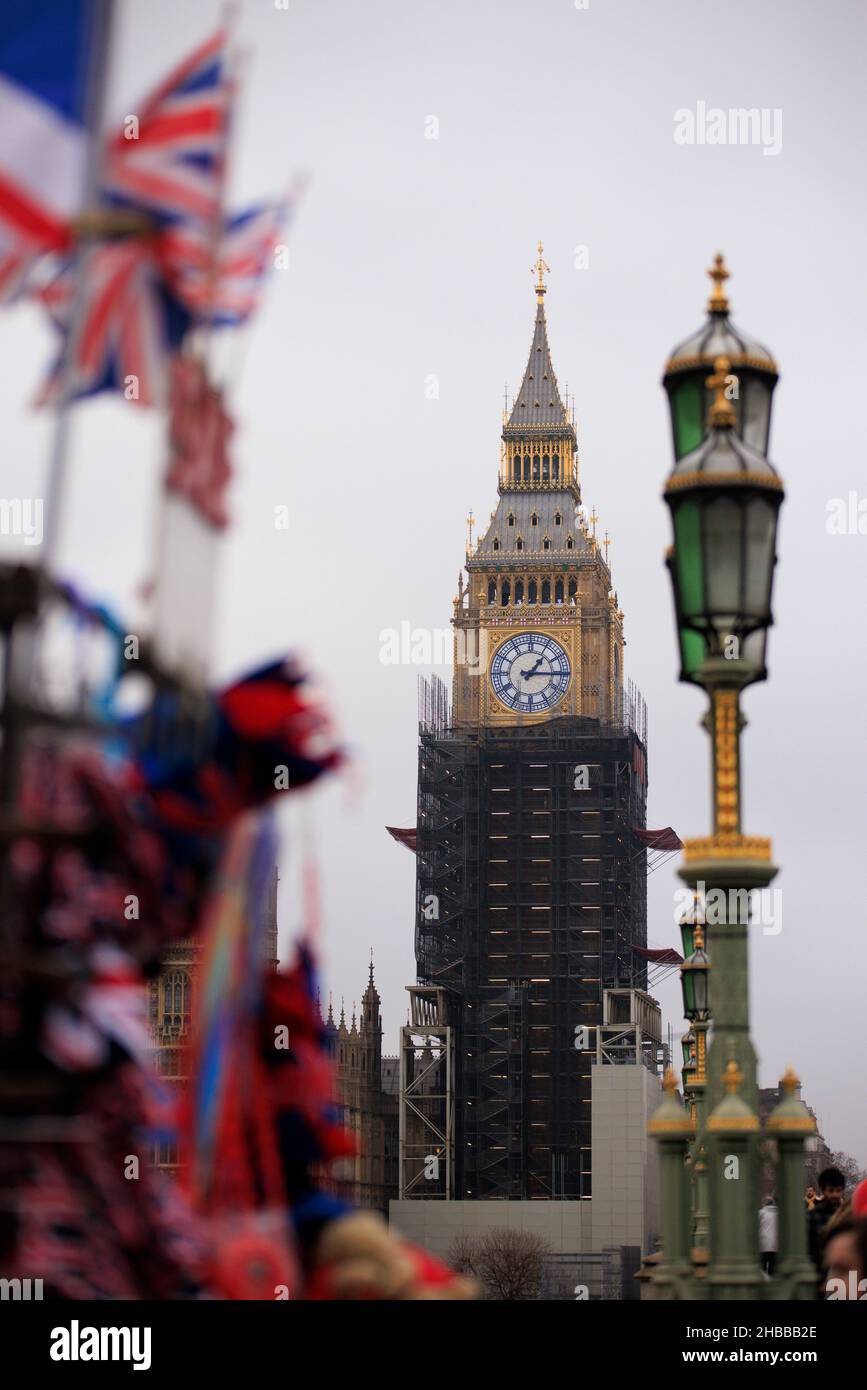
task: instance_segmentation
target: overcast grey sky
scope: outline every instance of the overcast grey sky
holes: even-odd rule
[[[298,916],[290,867],[304,824],[312,822],[324,879],[326,986],[350,1003],[364,989],[369,947],[374,946],[389,1051],[396,1051],[407,983],[413,981],[413,858],[382,827],[415,823],[416,667],[380,664],[380,630],[447,626],[471,508],[484,520],[495,504],[503,386],[520,384],[535,310],[529,268],[540,236],[551,268],[546,311],[559,383],[575,394],[584,499],[612,534],[611,567],[626,621],[627,669],[650,705],[650,824],[696,836],[709,830],[709,758],[700,693],[677,684],[669,586],[662,562],[669,522],[659,493],[672,461],[660,371],[670,348],[703,320],[711,255],[726,252],[734,322],[770,347],[781,366],[770,452],[786,483],[768,684],[747,692],[745,831],[773,836],[784,929],[752,940],[752,1024],[766,1086],[792,1061],[831,1144],[867,1160],[867,1099],[861,1077],[867,956],[864,943],[865,662],[862,612],[867,536],[826,533],[827,501],[867,493],[862,442],[865,366],[864,7],[855,1],[591,0],[586,10],[567,0],[288,0],[245,0],[239,33],[250,54],[232,177],[233,205],[280,189],[294,170],[308,171],[312,184],[290,233],[290,269],[274,274],[260,317],[231,355],[237,477],[223,574],[217,669],[222,676],[288,648],[301,650],[320,673],[356,759],[356,776],[302,799],[289,817],[280,918],[285,933]],[[65,568],[99,594],[126,604],[148,569],[162,421],[114,400],[76,410],[73,491],[62,548]],[[48,425],[27,409],[49,356],[49,338],[33,309],[21,308],[0,317],[0,400],[6,445],[4,494],[32,495],[44,463]],[[125,0],[116,44],[110,110],[118,118],[213,25],[219,7],[209,0]],[[675,111],[699,104],[781,111],[782,148],[675,144]],[[648,936],[655,945],[674,941],[674,861],[650,879]],[[683,1029],[676,979],[660,995],[677,1035]],[[290,530],[274,530],[274,506],[290,505]],[[439,399],[425,398],[428,376],[439,377]],[[587,247],[588,268],[575,268],[577,246]]]

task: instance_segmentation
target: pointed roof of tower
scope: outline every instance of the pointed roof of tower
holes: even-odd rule
[[[362,996],[363,1000],[368,1000],[379,1001],[379,996],[375,986],[374,975],[373,950],[371,949],[369,968],[369,981],[364,995]]]
[[[539,259],[532,268],[537,277],[535,287],[537,307],[530,352],[521,387],[515,398],[504,433],[522,431],[526,429],[571,429],[571,422],[561,396],[551,358],[544,307],[545,287],[543,275],[549,269],[542,258],[542,242],[538,245]]]
[[[333,1011],[333,1004],[332,995],[329,994],[328,1010],[325,1025],[326,1031],[330,1033],[337,1033],[337,1028],[334,1018]]]

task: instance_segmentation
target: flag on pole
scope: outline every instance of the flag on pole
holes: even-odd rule
[[[227,220],[215,251],[212,236],[199,222],[184,222],[166,232],[160,241],[160,251],[168,281],[179,298],[197,317],[197,321],[216,327],[237,326],[246,322],[256,310],[265,276],[273,264],[278,237],[292,206],[289,196],[280,201],[256,206]]]
[[[221,29],[176,67],[140,109],[107,144],[104,191],[109,200],[149,212],[159,221],[171,223],[191,217],[213,226],[219,216],[232,92],[227,60],[227,33]]]
[[[165,289],[152,245],[138,238],[100,243],[87,249],[79,262],[67,261],[53,279],[38,294],[68,344],[39,397],[39,404],[56,404],[62,397],[72,399],[106,390],[119,390],[127,399],[142,405],[160,404],[168,399],[168,363],[190,324],[190,317]],[[74,305],[78,317],[75,334],[68,333]]]

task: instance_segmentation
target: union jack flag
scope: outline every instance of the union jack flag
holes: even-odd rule
[[[226,31],[219,31],[178,66],[143,105],[136,127],[129,124],[109,141],[105,159],[104,187],[107,198],[151,213],[159,222],[172,223],[185,218],[198,218],[213,226],[219,211],[233,86],[228,73]]]
[[[109,389],[122,391],[127,399],[142,405],[156,405],[166,400],[169,353],[178,348],[191,319],[181,305],[166,291],[153,244],[139,239],[101,243],[87,250],[78,264],[68,263],[38,295],[66,337],[67,348],[39,398],[39,404],[54,404],[64,398],[71,399]],[[77,309],[75,330],[69,335],[74,305]]]
[[[226,32],[219,31],[176,67],[144,104],[136,128],[125,127],[107,142],[103,194],[105,202],[147,212],[165,230],[154,237],[100,242],[84,249],[77,260],[65,260],[55,277],[37,293],[66,337],[69,362],[57,366],[40,398],[40,404],[54,404],[63,396],[72,399],[107,389],[118,390],[137,404],[152,405],[167,400],[169,359],[191,324],[191,313],[173,292],[172,251],[162,238],[174,225],[200,229],[203,238],[215,226],[220,204],[230,103]],[[16,279],[16,264],[9,262],[9,281]]]
[[[186,222],[168,230],[160,239],[161,253],[168,283],[176,295],[200,322],[216,326],[234,326],[244,323],[256,309],[264,277],[272,265],[278,237],[292,203],[288,197],[278,202],[256,206],[228,220],[216,249],[206,229],[196,222]]]

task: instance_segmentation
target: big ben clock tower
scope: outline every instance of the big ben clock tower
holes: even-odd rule
[[[420,1051],[407,1031],[402,1195],[472,1200],[581,1199],[592,1196],[591,1061],[608,991],[639,991],[646,985],[646,864],[638,830],[645,828],[646,729],[640,696],[623,678],[623,619],[612,584],[605,543],[597,542],[595,513],[586,521],[581,506],[576,431],[553,370],[545,317],[546,267],[540,244],[535,270],[536,311],[529,357],[520,390],[503,422],[498,506],[475,546],[470,545],[454,608],[455,668],[451,711],[440,693],[423,706],[419,750],[416,948],[417,975],[412,1020],[427,1041]],[[413,1127],[422,1111],[432,1117],[424,1138],[414,1139]],[[434,1084],[432,1068],[445,1057],[445,1079]]]
[[[516,725],[567,715],[585,715],[613,723],[621,706],[623,625],[607,561],[595,537],[595,512],[588,527],[582,512],[575,427],[561,396],[551,358],[544,307],[546,267],[540,242],[535,270],[537,307],[532,342],[523,381],[503,426],[498,505],[475,549],[467,552],[468,585],[461,584],[454,612],[455,644],[454,724]]]

